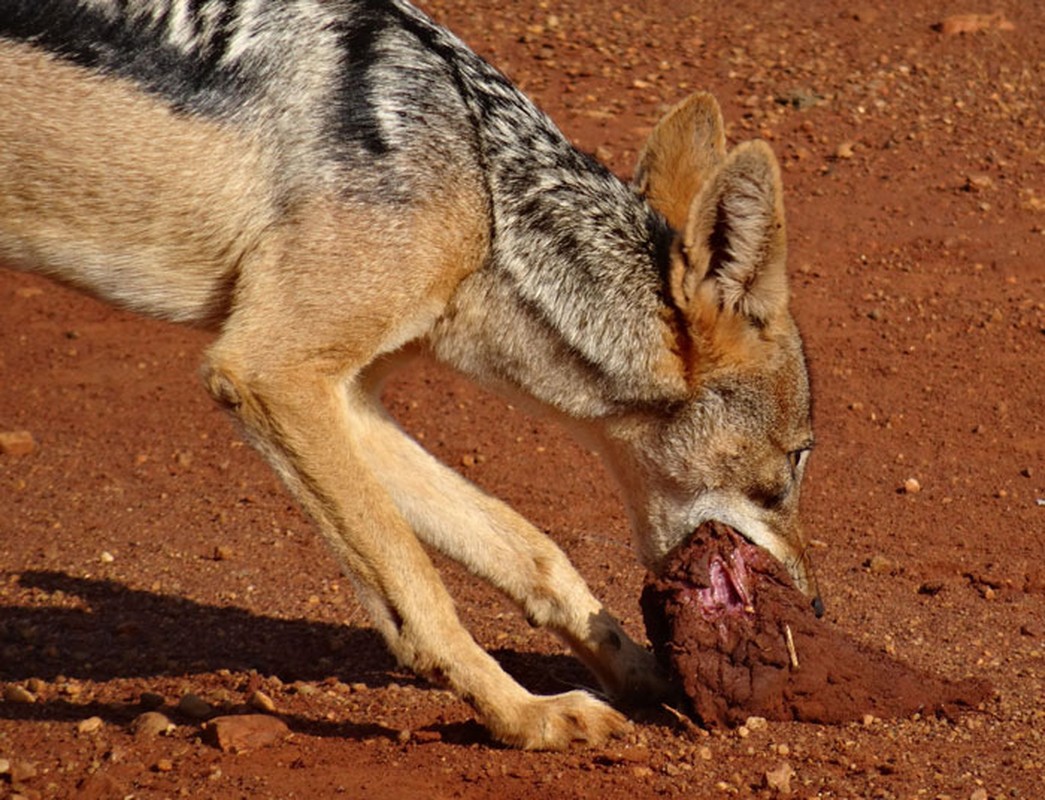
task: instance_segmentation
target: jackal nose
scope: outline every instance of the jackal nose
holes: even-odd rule
[[[817,619],[822,618],[825,612],[825,607],[822,598],[818,595],[813,598],[811,604]]]

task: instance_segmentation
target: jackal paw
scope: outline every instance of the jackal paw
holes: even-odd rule
[[[622,734],[631,725],[624,715],[584,691],[573,691],[557,695],[542,697],[533,697],[507,718],[490,722],[490,731],[500,742],[527,750],[562,750],[577,742],[597,746],[605,742],[609,737]]]

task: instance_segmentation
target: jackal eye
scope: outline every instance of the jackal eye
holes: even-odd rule
[[[788,452],[787,456],[793,481],[797,476],[798,472],[806,455],[810,449],[808,446]]]

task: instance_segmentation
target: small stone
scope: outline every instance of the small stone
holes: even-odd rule
[[[174,730],[175,726],[167,716],[157,711],[148,711],[141,714],[133,720],[130,727],[134,735],[146,738],[165,735]]]
[[[103,720],[97,716],[93,716],[80,721],[77,725],[77,731],[81,734],[93,734],[100,730],[104,724]]]
[[[195,694],[188,693],[181,698],[178,704],[178,711],[186,715],[195,719],[203,719],[207,717],[212,713],[212,709],[210,705]]]
[[[0,775],[6,775],[10,773],[11,769],[11,764],[9,760],[5,758],[0,758]]]
[[[699,748],[698,753],[699,757],[704,761],[709,761],[713,758],[712,750],[707,746],[703,746]]]
[[[99,555],[99,560],[103,563],[113,563],[115,560],[115,556],[108,551],[104,551]]]
[[[797,775],[789,762],[783,761],[776,768],[766,771],[765,776],[765,784],[769,789],[774,790],[783,795],[790,795],[792,790],[791,787],[791,780]]]
[[[971,13],[954,15],[946,18],[941,22],[932,27],[946,35],[970,34],[990,30],[1010,31],[1015,29],[1015,25],[1001,13],[997,12],[992,14],[985,14]]]
[[[273,714],[276,710],[275,702],[266,694],[260,690],[255,690],[250,697],[248,704],[253,708]]]
[[[21,456],[28,455],[35,451],[36,447],[35,439],[29,431],[21,430],[13,431],[0,432],[0,453],[8,455]]]
[[[154,771],[166,773],[172,771],[174,767],[173,762],[167,758],[160,758],[153,766]]]
[[[234,552],[233,547],[226,545],[219,545],[215,547],[213,556],[215,561],[224,561],[232,559]]]
[[[9,775],[13,784],[21,783],[36,777],[38,772],[35,766],[32,762],[24,761],[15,761],[10,763]]]
[[[922,488],[920,482],[912,477],[905,480],[903,486],[904,492],[908,494],[916,494],[920,492]]]
[[[879,554],[876,554],[870,558],[867,564],[867,568],[872,574],[881,575],[893,573],[894,565],[891,560]]]
[[[994,183],[989,175],[981,174],[974,174],[966,176],[965,184],[962,187],[965,191],[977,193],[988,191],[994,188]]]
[[[32,677],[26,683],[26,688],[31,692],[38,695],[45,691],[47,684],[43,679],[36,677]]]
[[[868,727],[874,724],[876,718],[875,718],[873,714],[865,713],[862,718],[862,722],[863,726]]]
[[[749,716],[745,722],[745,727],[752,732],[766,729],[768,724],[766,718],[758,716]]]
[[[854,148],[855,146],[853,142],[847,141],[838,145],[835,154],[836,158],[844,160],[852,159],[855,153]]]
[[[639,763],[644,763],[649,761],[650,757],[650,752],[647,746],[637,745],[636,746],[624,747],[616,753],[617,759],[622,762]]]
[[[6,702],[20,704],[30,704],[36,702],[36,696],[23,687],[16,684],[10,684],[4,688],[4,699]]]
[[[971,793],[969,800],[988,800],[989,796],[987,791],[983,787],[979,787]]]
[[[224,752],[238,753],[257,749],[274,744],[290,734],[289,728],[283,721],[273,716],[262,714],[236,715],[218,717],[205,724],[203,729],[206,740]]]

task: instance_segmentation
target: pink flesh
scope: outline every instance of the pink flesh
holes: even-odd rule
[[[702,615],[707,619],[714,619],[726,614],[753,613],[750,588],[750,575],[740,548],[730,553],[729,564],[717,554],[709,560],[708,569],[709,587],[696,590],[697,602]]]

